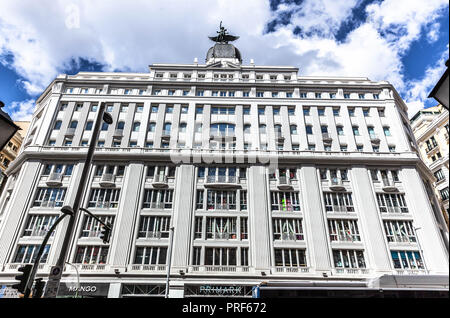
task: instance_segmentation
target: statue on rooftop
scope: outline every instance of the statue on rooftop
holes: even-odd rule
[[[218,43],[222,43],[227,44],[228,42],[237,40],[240,37],[238,36],[234,36],[227,33],[227,29],[225,29],[222,25],[222,20],[220,23],[220,31],[217,31],[218,35],[214,37],[208,37],[213,41]]]

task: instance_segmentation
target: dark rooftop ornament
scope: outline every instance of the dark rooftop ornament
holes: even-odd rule
[[[218,36],[212,37],[208,37],[213,41],[219,43],[228,44],[228,42],[237,40],[238,38],[239,40],[239,36],[234,36],[227,33],[227,29],[225,29],[222,25],[222,20],[220,23],[220,31],[218,31],[217,30]]]

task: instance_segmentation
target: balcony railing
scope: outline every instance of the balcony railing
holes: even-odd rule
[[[143,207],[143,208],[148,209],[167,209],[172,208],[172,202],[144,202]]]
[[[168,185],[168,177],[164,175],[156,175],[152,183],[154,187],[167,187]]]
[[[236,204],[207,204],[207,209],[210,210],[236,210]]]
[[[368,269],[358,268],[360,269],[350,268],[336,268],[335,271],[336,274],[347,274],[352,275],[365,274],[369,274],[370,271]]]
[[[157,238],[155,239],[168,238],[169,236],[169,232],[153,231],[140,231],[139,234],[138,238],[146,239]]]
[[[378,135],[376,134],[369,134],[370,139],[372,143],[376,144],[380,143],[380,139]]]
[[[286,267],[280,266],[278,266],[273,268],[273,272],[276,273],[309,273],[310,269],[311,268],[304,266],[296,267],[292,267],[284,266]]]
[[[333,213],[351,213],[355,212],[354,207],[352,206],[343,206],[333,205],[331,206],[327,206],[327,212]]]
[[[278,179],[277,185],[279,189],[291,189],[292,187],[291,180],[285,176],[280,176]]]
[[[40,207],[47,208],[62,207],[63,205],[63,201],[42,201],[40,205],[37,206]]]
[[[331,189],[329,190],[334,190],[338,191],[341,190],[345,190],[345,187],[341,178],[336,177],[332,177],[334,178],[331,178],[329,188]]]
[[[382,181],[383,187],[382,187],[384,191],[389,192],[394,192],[398,190],[394,182],[387,178],[383,178]]]
[[[380,212],[385,213],[408,213],[408,208],[404,207],[380,207]]]
[[[322,133],[322,138],[324,143],[328,143],[332,142],[333,139],[329,133]]]
[[[101,179],[99,182],[100,186],[107,187],[111,187],[115,186],[115,178],[113,174],[109,173],[104,173],[103,175],[102,173]]]
[[[46,181],[46,184],[49,186],[60,186],[62,185],[62,181],[63,175],[60,173],[51,173]]]
[[[397,269],[395,271],[397,275],[421,275],[426,274],[426,270],[422,269]]]
[[[132,265],[131,266],[131,270],[134,271],[149,271],[164,272],[167,270],[167,266],[165,265],[156,265],[138,264],[134,264]]]
[[[218,176],[207,176],[206,183],[237,183],[237,177],[235,176],[228,176],[220,175]]]

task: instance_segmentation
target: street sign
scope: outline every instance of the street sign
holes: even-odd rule
[[[44,297],[47,298],[54,298],[57,296],[59,284],[60,280],[62,276],[62,267],[60,266],[52,266],[50,272],[49,279],[46,286],[45,291]]]

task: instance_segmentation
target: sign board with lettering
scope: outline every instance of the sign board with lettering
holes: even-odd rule
[[[203,285],[185,285],[185,296],[189,297],[190,296],[201,296],[224,297],[252,297],[252,286],[230,285],[217,285],[205,284]]]
[[[110,284],[108,283],[81,283],[80,286],[72,282],[68,283],[61,282],[60,287],[58,291],[58,297],[75,297],[76,295],[79,297],[107,297],[108,295]]]

